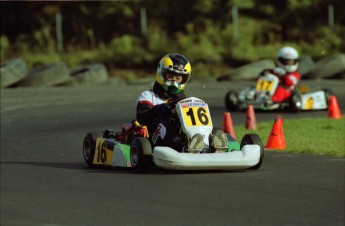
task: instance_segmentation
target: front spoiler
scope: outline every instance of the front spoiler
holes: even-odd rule
[[[177,170],[240,170],[249,168],[259,163],[260,157],[260,149],[259,145],[254,144],[252,145],[244,145],[240,151],[236,151],[221,153],[205,153],[201,154],[185,153],[180,153],[171,148],[167,147],[158,146],[154,148],[153,155],[153,160],[155,164],[159,167],[166,169]]]

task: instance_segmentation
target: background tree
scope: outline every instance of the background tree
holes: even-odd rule
[[[189,56],[202,76],[218,73],[212,68],[233,67],[256,60],[274,57],[276,50],[286,44],[295,46],[303,55],[310,55],[315,59],[336,53],[344,52],[345,45],[341,38],[345,36],[345,14],[340,10],[345,8],[345,1],[339,0],[247,0],[243,1],[229,0],[158,1],[154,0],[133,0],[135,1],[53,2],[48,1],[38,2],[14,1],[1,2],[1,61],[13,57],[21,56],[32,66],[38,63],[47,63],[57,61],[65,61],[71,66],[92,61],[102,62],[111,68],[121,68],[152,69],[160,57],[167,52],[182,52]],[[55,17],[58,12],[62,15],[62,21],[64,53],[57,52],[56,25]],[[237,6],[239,14],[238,28],[239,32],[238,38],[234,39],[232,8]],[[148,30],[147,35],[142,34],[140,26],[140,13],[142,9],[146,10]],[[334,6],[334,27],[328,27],[328,6]]]

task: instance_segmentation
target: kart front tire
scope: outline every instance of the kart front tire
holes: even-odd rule
[[[86,134],[86,135],[83,142],[83,153],[84,159],[86,163],[89,167],[94,167],[93,161],[95,153],[96,145],[96,141],[97,137],[102,137],[104,133],[100,132],[90,132]]]
[[[264,156],[264,148],[260,137],[256,134],[245,134],[242,139],[240,145],[241,150],[243,146],[248,145],[255,144],[259,145],[260,149],[260,157],[259,162],[255,165],[249,168],[249,169],[254,170],[259,169],[261,166],[263,162]]]
[[[233,91],[228,91],[225,96],[225,105],[227,110],[230,111],[237,111],[239,108],[239,96],[237,92]]]
[[[149,171],[151,167],[153,162],[152,159],[152,147],[150,142],[147,138],[141,137],[136,137],[133,141],[130,147],[130,159],[133,170],[137,173],[144,173]]]

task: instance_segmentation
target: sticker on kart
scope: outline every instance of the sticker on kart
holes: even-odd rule
[[[185,121],[185,125],[188,127],[195,126],[211,126],[210,114],[209,111],[208,107],[206,103],[197,103],[191,102],[193,103],[189,103],[181,104],[182,112],[182,117],[183,117]]]
[[[113,156],[113,147],[108,147],[106,140],[103,138],[97,138],[96,143],[95,156],[94,154],[93,164],[110,165],[111,165]]]

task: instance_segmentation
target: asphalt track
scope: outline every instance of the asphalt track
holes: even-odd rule
[[[345,193],[344,189],[345,167],[345,159],[340,158],[266,151],[264,163],[258,171],[212,172],[171,172],[157,169],[146,175],[133,173],[126,169],[106,169],[94,170],[87,168],[82,156],[82,142],[85,132],[110,128],[118,129],[123,122],[127,122],[134,118],[135,100],[139,93],[151,85],[146,84],[126,86],[116,86],[113,82],[107,85],[95,87],[70,87],[5,89],[1,90],[1,225],[129,225],[254,225],[345,225]],[[219,83],[209,81],[190,84],[187,95],[200,97],[209,103],[213,121],[216,126],[222,126],[223,114],[225,110],[223,101],[224,93],[230,89],[240,90],[250,83],[245,82]],[[343,114],[345,110],[345,81],[304,81],[314,90],[327,87],[332,88],[337,96]],[[319,111],[296,114],[280,113],[284,118],[310,117],[327,117],[327,111]],[[257,121],[273,121],[277,114],[278,113],[256,113]],[[244,124],[245,112],[231,113],[235,125]]]

